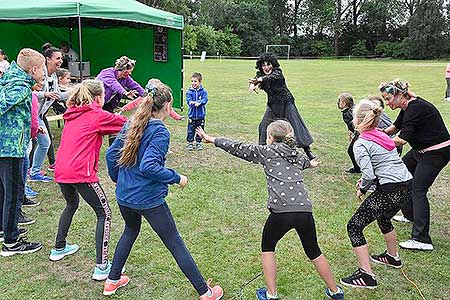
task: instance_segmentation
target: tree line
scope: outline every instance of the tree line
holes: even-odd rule
[[[256,56],[263,52],[266,44],[287,44],[291,46],[291,56],[375,56],[417,59],[442,58],[450,56],[450,1],[446,0],[138,0],[146,5],[183,15],[186,23],[184,34],[184,47],[186,55],[192,51],[195,55],[205,50],[210,55],[227,55]]]

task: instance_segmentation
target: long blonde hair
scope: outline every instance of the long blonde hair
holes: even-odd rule
[[[67,106],[71,107],[74,106],[78,107],[91,104],[96,96],[100,96],[104,94],[104,87],[102,81],[96,80],[88,79],[75,86],[70,97],[66,102]]]
[[[159,81],[156,85],[152,85],[147,95],[139,106],[136,112],[130,120],[129,123],[129,128],[126,134],[126,137],[124,145],[121,150],[121,155],[118,162],[119,166],[131,167],[136,164],[140,144],[144,132],[150,119],[154,118],[164,107],[164,105],[172,100],[172,92],[170,88]]]
[[[285,143],[292,148],[296,148],[296,141],[294,131],[290,123],[286,121],[282,120],[278,120],[269,124],[267,128],[267,134],[271,136],[275,142],[283,142]]]
[[[355,124],[356,131],[363,132],[377,127],[383,110],[380,106],[367,99],[363,99],[355,107],[353,112],[354,120],[357,120],[357,125]]]

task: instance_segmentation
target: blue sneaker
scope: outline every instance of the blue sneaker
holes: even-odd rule
[[[29,177],[29,181],[34,182],[49,182],[53,181],[53,178],[45,175],[40,174],[42,173],[37,173],[39,174],[31,175]]]
[[[107,266],[105,270],[100,269],[98,266],[95,267],[94,272],[92,275],[92,279],[98,281],[102,281],[107,279],[109,274],[111,270],[112,264],[111,262],[108,262]],[[123,274],[125,271],[125,265],[122,269],[121,273]]]
[[[339,286],[336,287],[338,287],[338,291],[335,293],[334,293],[328,288],[325,289],[325,293],[326,295],[329,299],[338,300],[343,300],[344,298],[344,293],[343,289]]]
[[[61,250],[53,249],[55,248],[52,249],[49,258],[52,261],[58,261],[65,257],[66,256],[73,254],[78,251],[79,247],[79,246],[75,244],[73,245],[66,244],[65,248]]]
[[[25,185],[25,194],[28,199],[32,199],[37,197],[38,194],[39,193],[33,190],[32,189],[32,188],[27,185]]]
[[[275,298],[267,298],[267,288],[263,287],[264,288],[259,288],[256,292],[256,296],[258,300],[274,300],[281,299],[277,297]]]

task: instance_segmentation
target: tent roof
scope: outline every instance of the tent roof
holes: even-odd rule
[[[148,24],[179,29],[183,29],[184,23],[183,16],[156,9],[145,5],[137,1],[131,0],[35,0],[2,0],[2,7],[0,10],[0,20],[34,20],[56,18],[84,17],[91,18],[109,19]]]

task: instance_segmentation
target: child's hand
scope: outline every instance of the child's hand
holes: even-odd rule
[[[364,195],[360,190],[361,189],[358,189],[356,195],[356,196],[359,200],[363,200],[362,199]]]
[[[310,164],[311,168],[314,168],[318,166],[321,162],[317,159],[316,158],[312,160],[310,160]]]
[[[45,92],[44,95],[45,97],[50,99],[53,100],[57,100],[61,97],[60,96],[57,92]]]
[[[125,95],[126,95],[126,97],[130,99],[134,99],[137,95],[137,91],[135,90],[131,90],[127,91]]]
[[[215,137],[210,137],[212,136],[207,135],[201,127],[197,127],[196,132],[196,134],[202,138],[204,142],[209,143],[214,143],[215,141]]]
[[[359,179],[358,180],[355,187],[357,191],[358,189],[359,191],[360,184],[362,180],[361,178]]]
[[[201,103],[200,102],[196,102],[193,104],[197,107],[200,106]]]
[[[45,128],[40,126],[39,126],[37,130],[37,133],[45,134],[46,132]]]
[[[180,175],[180,177],[179,188],[182,189],[187,185],[188,181],[187,177],[183,175]]]

